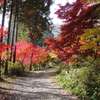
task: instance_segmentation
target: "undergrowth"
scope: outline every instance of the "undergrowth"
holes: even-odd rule
[[[68,92],[76,96],[81,100],[100,100],[100,66],[98,62],[99,61],[96,61],[89,59],[87,60],[83,60],[81,64],[81,62],[76,63],[72,63],[72,64],[68,66],[71,68],[72,69],[68,70],[68,73],[66,73],[66,69],[61,69],[61,65],[60,67],[60,71],[59,71],[56,73],[60,72],[58,76],[57,80],[60,84],[61,88],[62,87]],[[67,66],[69,65],[65,65]]]

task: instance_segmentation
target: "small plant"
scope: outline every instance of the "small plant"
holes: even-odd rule
[[[13,63],[14,62],[9,62],[8,66],[9,68],[9,74],[11,75],[15,75],[19,76],[23,74],[24,73],[23,66],[21,63],[17,62]]]
[[[62,74],[65,75],[68,70],[68,67],[66,63],[59,62],[58,67],[59,65],[59,69],[55,72],[58,74]]]

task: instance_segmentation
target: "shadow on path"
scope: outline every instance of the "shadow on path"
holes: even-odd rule
[[[23,77],[19,79],[17,83],[10,83],[10,82],[8,83],[13,85],[13,87],[10,91],[10,89],[2,88],[4,90],[9,90],[9,93],[5,94],[7,95],[1,99],[0,100],[78,100],[76,99],[70,95],[66,93],[53,81],[54,75],[55,74],[51,75],[51,73],[54,73],[57,69],[58,68],[53,68],[51,69],[50,69],[39,71],[34,72],[30,74],[26,75]]]

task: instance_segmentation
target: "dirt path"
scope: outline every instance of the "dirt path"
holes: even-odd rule
[[[52,72],[57,69],[55,68],[53,68],[51,69],[39,71],[37,71],[33,73],[26,75],[28,76],[23,77],[15,84],[14,85],[13,89],[9,91],[10,95],[10,96],[2,100],[76,100],[75,98],[71,98],[73,97],[67,94],[53,81],[54,75],[53,76]]]

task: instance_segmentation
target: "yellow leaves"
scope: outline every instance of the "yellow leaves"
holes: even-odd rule
[[[95,43],[100,42],[100,36],[96,37],[98,38],[94,38],[94,41]]]
[[[80,49],[86,49],[84,50],[90,49],[94,50],[92,51],[100,50],[100,44],[99,46],[100,40],[100,27],[98,27],[94,29],[89,29],[85,31],[85,33],[79,36],[80,38],[80,42],[82,45]]]
[[[98,50],[97,42],[96,44],[94,41],[89,41],[91,42],[82,42],[82,45],[80,49],[86,49],[84,50],[91,49],[94,51]]]
[[[87,29],[84,34],[83,34],[79,36],[81,39],[82,40],[90,39],[95,37],[96,36],[100,36],[100,27],[98,27],[94,29]]]
[[[52,52],[50,53],[49,54],[51,58],[56,58],[58,56]]]
[[[11,53],[8,51],[4,51],[3,53],[2,51],[2,55],[1,59],[5,60],[9,60],[11,56]]]

